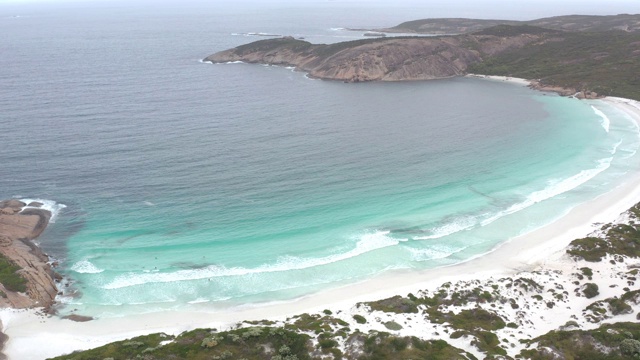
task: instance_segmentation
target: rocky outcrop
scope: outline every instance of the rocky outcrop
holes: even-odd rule
[[[19,308],[41,307],[50,308],[58,291],[54,280],[56,276],[48,262],[48,257],[31,241],[40,235],[47,226],[51,216],[49,211],[37,208],[25,208],[26,204],[17,200],[0,201],[0,254],[22,269],[17,272],[26,280],[26,292],[22,293],[10,290],[0,283],[0,289],[5,296],[0,298],[0,306]],[[40,207],[40,203],[33,203],[29,206]]]
[[[445,78],[465,74],[468,67],[483,60],[484,57],[491,56],[512,48],[519,48],[543,38],[544,32],[536,34],[516,32],[507,36],[488,35],[484,34],[435,37],[402,37],[378,39],[368,39],[328,45],[320,44],[316,45],[289,37],[259,41],[214,54],[203,60],[214,63],[222,63],[239,61],[272,65],[293,66],[298,70],[307,72],[311,77],[349,82],[372,81],[394,81],[423,80]]]
[[[574,88],[564,87],[552,85],[548,85],[544,84],[539,81],[531,81],[529,87],[536,90],[550,92],[554,92],[562,96],[572,96],[579,99],[598,99],[604,97],[593,91],[585,90],[578,90]]]

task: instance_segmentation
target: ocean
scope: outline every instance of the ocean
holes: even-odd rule
[[[241,64],[210,64],[200,61],[209,54],[272,35],[293,35],[318,44],[363,38],[361,34],[344,28],[388,26],[416,17],[411,7],[364,6],[362,2],[311,2],[300,5],[278,1],[265,6],[243,2],[232,4],[193,2],[183,5],[114,2],[20,3],[1,5],[0,110],[0,198],[42,199],[56,215],[37,243],[59,263],[57,269],[64,277],[59,312],[104,317],[206,306],[214,310],[291,299],[398,270],[420,270],[453,264],[484,254],[501,243],[556,220],[577,205],[605,193],[639,166],[640,131],[631,118],[601,101],[583,101],[546,94],[504,82],[470,78],[459,78],[422,82],[349,84],[308,79],[304,73],[281,67]]]

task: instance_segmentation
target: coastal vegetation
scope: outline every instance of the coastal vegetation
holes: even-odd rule
[[[535,360],[568,359],[613,360],[633,359],[640,357],[640,323],[616,323],[614,324],[607,324],[593,330],[553,331],[528,342],[538,345],[534,349],[522,351],[521,358]]]
[[[640,33],[631,33],[620,31],[607,31],[605,32],[557,32],[549,35],[540,41],[521,48],[503,52],[490,57],[485,57],[483,61],[470,66],[468,71],[472,73],[509,76],[539,80],[543,85],[575,89],[576,91],[587,90],[602,95],[640,99]],[[500,29],[510,28],[505,26],[483,30],[483,32],[498,33]]]
[[[308,336],[280,328],[256,327],[219,332],[214,329],[199,329],[183,333],[177,336],[173,336],[161,333],[137,337],[84,352],[56,358],[57,359],[128,359],[132,358],[149,359],[191,359],[196,360],[203,359],[248,359],[299,360],[311,359],[307,348]]]
[[[58,360],[65,359],[73,360],[106,359],[142,359],[151,360],[160,359],[209,360],[234,359],[257,360],[298,360],[326,358],[371,360],[376,359],[419,358],[450,360],[461,359],[469,359],[469,355],[441,340],[428,341],[413,337],[398,337],[385,332],[374,332],[367,334],[356,332],[348,336],[344,336],[340,339],[345,345],[345,352],[336,348],[338,341],[322,338],[315,343],[309,335],[301,333],[304,329],[291,330],[281,327],[251,327],[219,332],[214,329],[200,329],[183,333],[177,336],[173,336],[161,333],[137,337],[117,342],[94,349],[54,358]]]
[[[568,254],[577,259],[581,259],[591,262],[598,262],[607,259],[612,262],[619,262],[623,261],[624,257],[635,258],[640,258],[640,205],[636,205],[629,210],[629,219],[627,223],[613,224],[607,224],[601,227],[602,236],[592,236],[574,240],[567,249]]]
[[[450,18],[422,19],[404,22],[391,28],[375,30],[380,31],[402,33],[433,34],[459,34],[475,32],[498,25],[526,25],[564,31],[604,31],[617,30],[631,32],[640,31],[640,15],[621,14],[608,16],[578,15],[558,16],[525,21],[480,19]]]
[[[26,292],[26,285],[27,281],[18,272],[22,269],[16,265],[3,255],[0,255],[0,282],[7,290],[15,292]]]

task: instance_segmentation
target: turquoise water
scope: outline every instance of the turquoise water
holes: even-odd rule
[[[504,116],[499,109],[487,115],[452,110],[441,129],[435,129],[443,119],[424,120],[426,114],[412,115],[408,105],[404,114],[387,120],[376,114],[394,114],[395,102],[380,105],[362,101],[358,113],[365,115],[364,124],[347,124],[345,129],[335,129],[317,116],[319,123],[299,125],[299,117],[282,117],[283,124],[268,124],[274,134],[257,133],[253,139],[236,139],[252,150],[242,157],[238,148],[228,154],[234,161],[219,161],[205,155],[196,166],[205,179],[194,177],[189,163],[178,165],[180,175],[169,187],[166,177],[155,182],[171,190],[145,194],[136,200],[109,201],[87,209],[87,221],[81,231],[67,240],[67,271],[82,296],[64,299],[77,308],[104,315],[121,313],[123,306],[131,312],[185,307],[189,303],[209,302],[215,307],[294,298],[327,287],[363,279],[391,269],[426,268],[452,264],[488,251],[500,242],[554,220],[579,203],[599,195],[628,171],[639,143],[637,127],[623,115],[597,101],[593,106],[607,114],[609,132],[605,132],[605,122],[593,109],[591,103],[543,95],[511,85],[486,83],[478,80],[459,79],[437,84],[370,84],[364,86],[382,88],[388,96],[408,85],[416,103],[426,95],[421,90],[473,87],[489,88],[503,102],[517,92],[545,114],[537,119],[507,118],[495,125],[495,115]],[[261,151],[253,150],[258,138],[265,142]],[[364,87],[347,89],[350,93],[368,91]],[[325,87],[323,82],[310,82],[312,86]],[[289,141],[275,140],[279,133]],[[355,103],[344,103],[345,108],[353,108]]]
[[[424,269],[460,262],[491,250],[499,243],[553,221],[578,204],[598,196],[638,167],[639,130],[630,118],[602,102],[567,99],[500,82],[463,78],[427,82],[347,84],[314,80],[284,68],[242,64],[210,65],[197,61],[213,52],[253,40],[246,32],[291,33],[328,42],[358,36],[340,29],[330,13],[296,13],[299,23],[278,22],[278,12],[248,16],[244,7],[206,14],[196,7],[180,11],[113,8],[83,10],[82,17],[54,11],[53,15],[38,12],[0,24],[14,50],[0,61],[0,78],[8,84],[0,90],[0,139],[5,148],[0,188],[3,197],[17,196],[46,199],[65,205],[40,240],[42,247],[61,262],[58,269],[66,278],[61,313],[77,310],[95,316],[189,308],[190,304],[207,302],[213,308],[296,298],[329,287],[355,282],[396,269]],[[45,62],[35,54],[52,54]]]

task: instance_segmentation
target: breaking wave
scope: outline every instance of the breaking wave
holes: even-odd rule
[[[263,265],[256,268],[233,267],[229,268],[224,266],[212,265],[198,269],[191,269],[165,273],[160,272],[152,273],[131,273],[117,277],[111,282],[105,285],[104,289],[115,289],[151,283],[164,283],[182,281],[199,280],[212,278],[281,272],[306,269],[326,265],[356,257],[380,249],[396,245],[407,239],[396,239],[389,236],[390,231],[378,231],[373,233],[368,233],[361,236],[352,250],[319,258],[305,258],[290,256],[283,256],[274,264]]]

